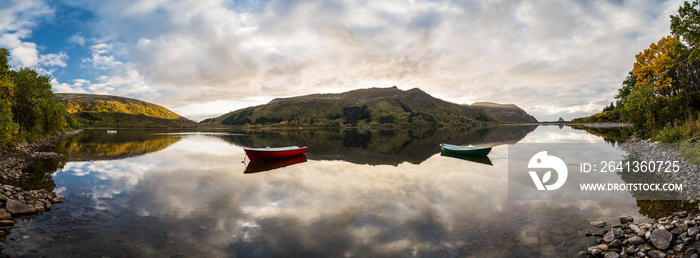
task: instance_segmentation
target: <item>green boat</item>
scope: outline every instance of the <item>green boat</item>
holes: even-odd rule
[[[446,144],[442,143],[444,144],[440,144],[440,146],[443,152],[448,154],[463,155],[488,155],[490,152],[492,147],[484,147],[464,146],[460,146],[456,145]]]
[[[462,155],[446,153],[445,151],[441,151],[441,156],[455,158],[472,162],[484,164],[493,166],[493,164],[491,160],[488,156],[484,155]]]

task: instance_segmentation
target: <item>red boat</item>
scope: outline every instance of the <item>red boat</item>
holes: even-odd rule
[[[251,160],[245,169],[244,174],[254,173],[267,171],[300,163],[306,162],[307,160],[306,156],[302,155],[292,157],[276,159],[258,160]]]
[[[255,160],[268,159],[274,159],[292,157],[302,155],[307,151],[307,147],[290,146],[288,147],[282,147],[272,148],[268,147],[264,148],[244,148],[246,154],[251,161]]]

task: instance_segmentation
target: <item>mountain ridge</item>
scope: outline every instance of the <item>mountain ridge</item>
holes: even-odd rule
[[[63,104],[68,112],[72,114],[79,122],[87,126],[98,127],[190,127],[197,124],[196,123],[162,106],[155,104],[131,98],[109,95],[69,93],[55,93],[55,100]]]
[[[239,109],[220,116],[203,120],[200,124],[226,125],[237,126],[317,126],[321,127],[366,126],[406,125],[410,126],[433,125],[474,125],[482,123],[497,123],[502,122],[487,114],[482,107],[476,107],[461,105],[436,98],[418,88],[402,90],[395,86],[384,88],[372,88],[358,89],[340,93],[321,93],[273,99],[266,104]]]
[[[479,108],[483,110],[490,116],[502,122],[511,123],[538,123],[539,121],[533,116],[529,114],[515,104],[502,104],[490,102],[475,102],[468,106]]]

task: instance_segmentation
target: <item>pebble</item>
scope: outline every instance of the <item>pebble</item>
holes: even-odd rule
[[[590,222],[591,225],[595,227],[601,228],[605,226],[606,224],[606,222],[601,220],[598,220]]]
[[[700,247],[700,226],[700,216],[691,216],[686,212],[677,212],[670,216],[659,219],[652,223],[633,224],[630,216],[624,216],[620,218],[621,225],[610,225],[610,231],[603,229],[591,234],[584,234],[588,237],[594,237],[597,245],[588,247],[583,253],[589,257],[699,257],[699,250],[695,250],[696,246]],[[668,227],[670,225],[674,227]]]

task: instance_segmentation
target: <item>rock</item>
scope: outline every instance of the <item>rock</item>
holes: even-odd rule
[[[700,234],[700,227],[690,227],[692,228],[688,228],[688,236],[693,237],[695,237],[699,232]]]
[[[677,216],[681,218],[686,218],[688,216],[688,212],[686,211],[683,211],[679,212],[673,213],[673,216]]]
[[[609,247],[608,245],[604,244],[601,244],[597,245],[598,248],[605,252],[608,251]]]
[[[628,239],[627,240],[628,243],[634,245],[641,245],[645,243],[646,243],[646,241],[640,237],[636,235],[634,236],[633,236]]]
[[[6,209],[10,214],[14,215],[25,214],[30,214],[35,213],[38,211],[35,207],[25,204],[19,202],[11,199],[8,199],[7,203],[6,204]]]
[[[12,226],[16,223],[12,220],[0,220],[0,227]]]
[[[618,258],[621,256],[617,253],[613,252],[606,252],[603,257],[606,258]]]
[[[619,239],[615,239],[609,243],[609,246],[612,247],[621,247],[622,245],[622,241]]]
[[[592,226],[601,228],[605,226],[606,224],[606,222],[601,220],[597,220],[595,221],[589,222]]]
[[[588,247],[587,250],[588,254],[595,256],[602,254],[602,250],[596,246],[591,246],[593,247]]]
[[[0,209],[0,220],[11,219],[12,215],[4,209]]]
[[[592,235],[595,236],[602,237],[609,231],[605,230],[599,230],[601,231],[594,232]]]
[[[666,253],[658,250],[651,250],[646,253],[649,257],[654,258],[667,258]]]
[[[634,220],[634,218],[630,216],[622,216],[621,218],[620,216],[620,220],[619,218],[621,224],[624,224],[629,222],[633,222]]]
[[[643,231],[640,229],[638,225],[634,224],[629,224],[629,228],[636,234],[640,236],[644,235],[643,234]]]
[[[607,233],[603,236],[603,241],[605,241],[607,243],[611,242],[611,240],[612,242],[614,238],[615,240],[615,236],[612,231]]]
[[[673,236],[671,233],[666,230],[662,229],[657,229],[653,231],[652,232],[650,236],[650,242],[657,248],[663,250],[667,249],[670,246]]]

